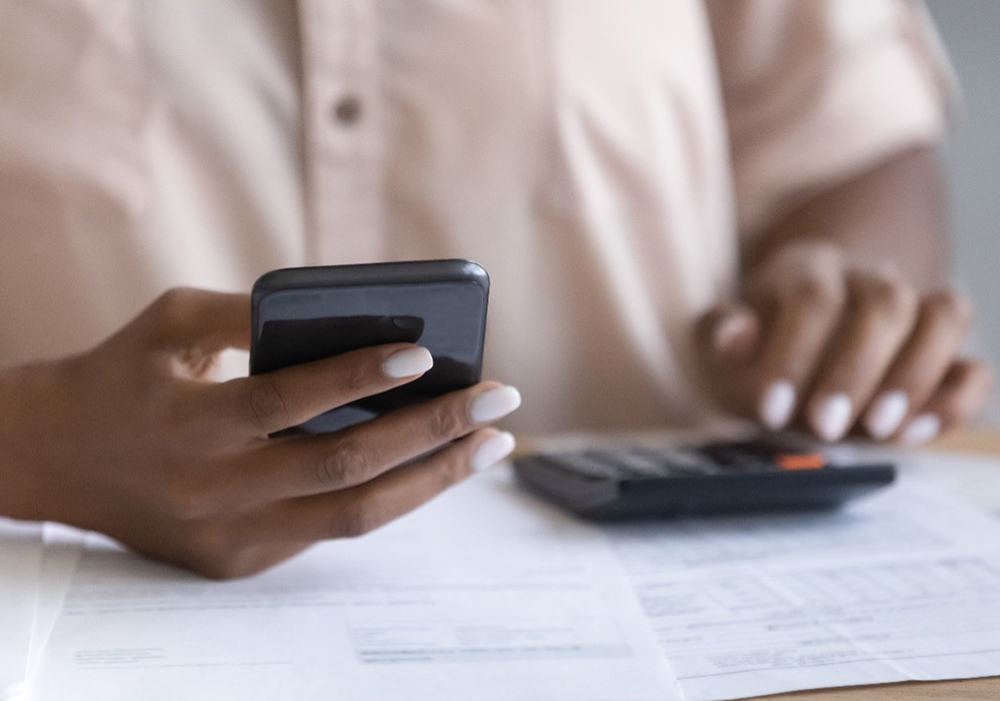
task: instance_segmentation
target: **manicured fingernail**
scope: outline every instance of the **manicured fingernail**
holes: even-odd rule
[[[909,407],[908,397],[905,392],[895,390],[884,393],[877,398],[868,412],[865,419],[865,425],[870,435],[877,440],[885,440],[897,431],[907,414]]]
[[[780,380],[771,384],[764,395],[759,408],[760,418],[767,427],[773,430],[777,430],[785,427],[791,419],[795,407],[796,397],[795,389],[791,382],[784,380]]]
[[[918,416],[912,420],[902,434],[901,439],[904,444],[911,446],[916,446],[924,444],[936,438],[940,432],[941,428],[940,419],[936,415],[927,413]]]
[[[749,321],[745,316],[738,314],[734,314],[725,318],[718,323],[714,329],[712,341],[714,351],[723,353],[731,349],[741,336],[746,333],[749,327]]]
[[[431,369],[433,365],[433,359],[430,352],[426,348],[418,347],[399,351],[389,356],[383,363],[382,370],[388,377],[398,379],[420,375]]]
[[[472,469],[478,472],[495,465],[510,455],[516,446],[516,442],[512,433],[502,432],[485,441],[476,451],[472,459]]]
[[[812,418],[813,428],[822,439],[828,442],[839,440],[847,432],[852,413],[852,405],[848,396],[844,393],[837,393],[826,398],[818,404]]]
[[[505,386],[484,393],[474,400],[470,409],[470,416],[475,423],[486,423],[494,421],[515,411],[521,404],[521,395],[515,387]]]

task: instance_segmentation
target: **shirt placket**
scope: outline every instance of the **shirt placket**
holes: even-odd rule
[[[378,63],[377,18],[373,0],[299,0],[302,45],[303,99],[305,150],[307,257],[310,264],[350,263],[375,261],[384,258],[383,238],[381,234],[380,111],[377,75]]]

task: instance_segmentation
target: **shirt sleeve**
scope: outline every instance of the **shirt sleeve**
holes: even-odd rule
[[[709,10],[718,61],[730,140],[740,231],[744,239],[752,239],[811,193],[843,181],[906,149],[940,143],[959,103],[957,84],[924,6],[918,0],[709,0]]]

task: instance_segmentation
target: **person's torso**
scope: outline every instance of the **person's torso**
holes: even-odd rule
[[[302,0],[298,16],[287,3],[177,0],[40,0],[0,4],[0,27],[18,27],[18,39],[0,52],[0,156],[0,362],[5,364],[81,350],[109,334],[170,285],[247,290],[258,274],[277,267],[394,259],[464,257],[482,262],[493,278],[486,374],[521,387],[526,404],[513,426],[537,431],[573,427],[657,425],[693,416],[688,339],[692,320],[731,283],[736,258],[729,162],[712,43],[701,1],[597,0]]]

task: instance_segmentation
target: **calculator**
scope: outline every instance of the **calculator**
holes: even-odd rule
[[[834,508],[845,502],[891,484],[895,478],[895,465],[886,462],[842,461],[827,455],[823,450],[776,439],[712,442],[672,449],[639,447],[573,450],[528,454],[514,460],[514,469],[521,483],[545,498],[580,515],[597,518],[632,518]]]

